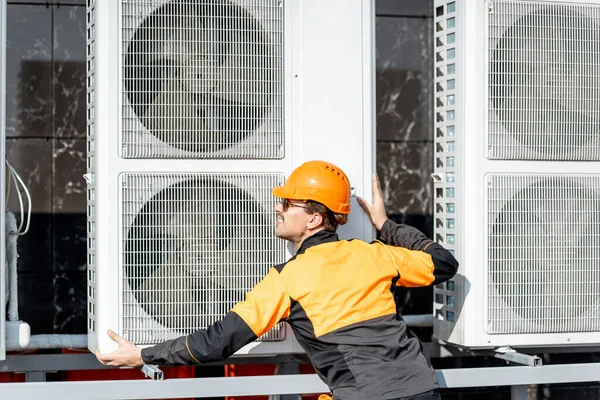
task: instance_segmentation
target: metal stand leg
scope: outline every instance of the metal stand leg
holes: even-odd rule
[[[26,373],[26,381],[29,382],[45,382],[46,380],[46,372],[44,371],[30,371]]]
[[[494,349],[494,357],[502,359],[513,362],[518,364],[527,365],[534,367],[540,367],[543,363],[541,358],[534,356],[517,352],[513,349],[509,347],[502,347]]]
[[[152,365],[144,364],[141,369],[144,374],[149,378],[153,380],[163,380],[163,371],[159,369],[156,365]]]
[[[519,386],[512,386],[511,389],[511,400],[528,400],[528,386],[526,385],[521,385]]]
[[[280,374],[283,375],[299,374],[299,364],[293,363],[284,363],[280,365]],[[279,400],[297,400],[300,398],[299,395],[293,394],[289,394],[285,395],[281,395],[279,396]]]

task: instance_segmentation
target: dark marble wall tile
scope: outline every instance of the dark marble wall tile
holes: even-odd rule
[[[55,307],[53,326],[54,333],[61,334],[83,334],[87,333],[87,298],[86,289],[87,280],[85,271],[77,273],[57,273],[54,278],[54,294],[53,303]]]
[[[431,38],[431,19],[376,17],[376,84],[377,136],[377,140],[414,141],[433,140],[431,135],[433,109],[432,94],[432,51],[429,45]]]
[[[6,133],[8,137],[51,137],[52,119],[51,84],[51,28],[52,12],[50,8],[38,5],[18,5],[8,4],[7,9],[7,49],[6,94],[7,98],[6,119]]]
[[[397,214],[432,215],[432,185],[431,181],[433,149],[432,143],[386,142],[379,141],[377,145],[377,169],[388,214],[392,215]]]
[[[85,138],[86,132],[86,8],[79,6],[62,6],[54,8],[54,22],[53,26],[54,40],[53,46],[54,52],[53,68],[54,120],[54,137],[76,137]]]
[[[18,273],[45,272],[51,272],[53,268],[52,253],[52,220],[51,216],[52,182],[51,176],[52,162],[52,155],[51,142],[44,139],[9,139],[6,142],[7,159],[19,175],[27,187],[32,199],[32,212],[29,230],[25,235],[19,237],[17,243],[17,251],[20,256],[18,260]],[[15,185],[11,182],[10,195],[7,208],[14,213],[19,224],[21,219],[19,203]],[[25,195],[22,191],[24,206],[24,215],[26,220],[27,205]]]
[[[53,236],[54,270],[57,272],[82,272],[86,270],[87,245],[86,238],[86,228],[87,218],[85,214],[54,213],[53,217],[54,234]]]
[[[433,0],[376,0],[376,15],[399,16],[428,17],[433,16]]]
[[[81,213],[85,214],[86,210],[86,184],[83,176],[86,172],[86,139],[55,139],[53,142],[53,158],[54,172],[52,182],[54,193],[52,200],[53,208],[53,213],[67,213],[74,214]]]
[[[52,141],[44,139],[16,139],[6,138],[6,158],[21,178],[29,190],[32,200],[32,211],[38,213],[51,213],[52,183],[51,179],[52,157]],[[9,201],[7,204],[9,209],[14,212],[19,212],[19,204],[13,183]]]
[[[53,221],[54,233],[53,237],[54,269],[58,272],[80,272],[85,271],[87,250],[86,239],[86,186],[83,176],[86,169],[86,141],[82,139],[55,139],[54,144],[54,174],[53,178],[54,196],[52,200],[53,206]]]
[[[46,273],[35,273],[37,274],[23,273],[19,274],[18,280],[19,296],[19,316],[21,320],[25,321],[30,325],[32,334],[45,334],[53,332],[53,321],[55,310],[53,302],[54,292],[54,275],[50,272]]]

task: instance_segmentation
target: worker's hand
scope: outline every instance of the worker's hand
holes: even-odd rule
[[[143,365],[144,363],[141,356],[141,349],[137,348],[134,344],[123,338],[111,330],[108,330],[108,336],[119,345],[118,349],[111,353],[104,354],[100,354],[98,350],[96,352],[96,356],[100,363],[111,366],[124,366],[135,367]]]
[[[386,212],[383,199],[380,185],[379,180],[377,175],[373,175],[372,178],[373,204],[371,205],[366,202],[362,197],[358,197],[358,202],[363,209],[369,217],[372,223],[377,230],[381,230],[382,226],[388,218]]]

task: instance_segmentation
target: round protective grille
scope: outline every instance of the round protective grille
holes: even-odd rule
[[[181,0],[168,3],[159,8],[144,20],[129,43],[124,56],[124,90],[136,115],[148,132],[164,142],[178,149],[195,152],[219,151],[232,146],[246,138],[254,132],[265,116],[275,93],[277,62],[269,37],[258,20],[241,7],[225,1],[217,3],[208,1],[189,2]]]
[[[595,19],[591,7],[586,9],[591,15],[585,14],[572,5],[541,6],[537,11],[528,12],[503,32],[499,38],[494,37],[495,28],[521,9],[512,9],[490,14],[490,33],[493,47],[489,55],[489,94],[493,111],[508,134],[529,149],[543,154],[542,159],[561,159],[574,152],[581,152],[583,147],[597,141],[600,135],[600,26],[597,9]],[[583,157],[596,158],[598,151],[587,151]],[[515,157],[501,152],[498,157],[504,154],[509,158]],[[514,150],[508,148],[504,150],[509,153]],[[499,144],[492,141],[494,148]],[[516,7],[513,2],[505,2]]]
[[[489,276],[492,296],[499,298],[501,303],[491,300],[490,319],[497,333],[519,333],[511,330],[520,324],[513,316],[518,315],[532,327],[528,333],[559,332],[578,329],[580,323],[577,319],[600,306],[600,273],[598,269],[600,237],[600,197],[597,193],[575,181],[562,178],[542,180],[518,191],[501,209],[491,224],[489,238]]]
[[[273,211],[266,210],[243,190],[223,181],[208,178],[184,181],[166,188],[157,194],[142,208],[129,229],[124,251],[124,270],[129,287],[137,301],[144,311],[162,325],[171,329],[182,331],[206,326],[222,316],[238,301],[266,274],[266,270],[278,261],[280,252],[273,248]]]

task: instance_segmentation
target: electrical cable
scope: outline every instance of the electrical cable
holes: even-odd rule
[[[10,234],[17,235],[21,236],[27,233],[30,226],[32,205],[30,193],[21,178],[15,170],[10,164],[8,160],[4,160],[10,172],[11,177],[14,181],[18,198],[19,198],[20,212],[21,217],[19,226],[16,232],[10,232]],[[23,198],[21,192],[19,188],[19,183],[24,191],[26,195],[28,204],[27,215],[27,222],[24,229],[23,231],[24,217],[24,211]],[[10,183],[7,192],[7,202],[9,197],[10,191]]]

